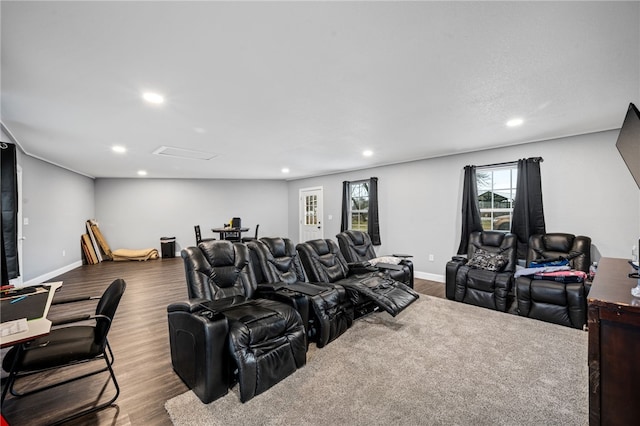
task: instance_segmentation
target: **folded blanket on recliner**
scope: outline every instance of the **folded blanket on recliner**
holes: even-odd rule
[[[563,266],[553,266],[529,268],[522,268],[517,270],[514,275],[515,278],[522,276],[530,276],[539,273],[553,272],[560,271],[567,271],[571,269],[569,265]]]
[[[537,280],[546,280],[567,283],[576,283],[586,281],[587,275],[585,272],[577,270],[571,270],[569,271],[543,272],[534,274],[532,277]]]
[[[112,251],[113,261],[123,261],[132,260],[143,261],[157,259],[159,258],[159,254],[157,249],[153,248],[146,249],[119,249]]]

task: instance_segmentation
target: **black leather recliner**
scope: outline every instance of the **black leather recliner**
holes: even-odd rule
[[[415,291],[408,286],[389,277],[375,268],[349,267],[336,242],[329,239],[317,239],[298,244],[296,248],[309,281],[339,284],[345,288],[354,307],[356,318],[366,314],[377,308],[382,308],[394,317],[420,297]]]
[[[240,400],[244,402],[263,392],[306,364],[306,337],[303,323],[297,311],[290,306],[273,300],[256,299],[256,285],[251,268],[249,250],[245,244],[221,240],[200,243],[197,247],[185,248],[181,253],[184,260],[189,301],[171,304],[167,307],[172,364],[175,371],[203,402],[207,403],[224,395],[236,380],[239,384]]]
[[[591,283],[585,280],[581,282],[567,283],[546,279],[535,279],[530,276],[520,276],[515,279],[518,310],[519,315],[580,329],[587,324],[587,296],[590,289]],[[584,236],[577,236],[565,233],[549,233],[530,236],[527,254],[526,265],[530,266],[532,261],[567,259],[571,269],[588,273],[591,262],[591,238]]]
[[[513,299],[510,295],[513,283],[513,275],[516,269],[517,239],[514,234],[495,231],[477,231],[470,234],[467,256],[466,258],[457,256],[447,263],[445,279],[446,283],[446,295],[448,299],[493,309],[504,312],[508,309]]]
[[[386,270],[394,280],[402,282],[412,288],[414,283],[414,270],[412,261],[407,258],[403,258],[392,256],[377,257],[371,239],[368,233],[354,230],[347,230],[336,235],[337,240],[341,251],[348,263],[358,263],[369,262],[374,266],[382,270]]]
[[[346,331],[353,324],[354,314],[353,306],[349,302],[345,288],[335,284],[305,282],[304,271],[294,245],[290,239],[277,237],[273,238],[266,237],[247,243],[250,251],[255,275],[261,297],[282,301],[295,307],[301,315],[309,340],[315,342],[318,347],[323,347]]]

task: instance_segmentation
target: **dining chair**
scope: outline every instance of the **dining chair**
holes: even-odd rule
[[[201,236],[201,232],[200,227],[199,225],[195,225],[194,228],[195,231],[196,245],[204,241],[210,241],[217,240],[214,238],[209,238],[203,239]]]
[[[255,232],[254,236],[252,236],[242,237],[242,242],[245,243],[251,241],[257,240],[258,239],[259,223],[255,228]]]

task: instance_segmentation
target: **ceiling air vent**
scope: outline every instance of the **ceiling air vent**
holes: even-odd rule
[[[153,154],[170,157],[176,158],[180,158],[202,160],[209,160],[214,158],[218,155],[215,154],[204,152],[185,149],[175,147],[161,146],[153,152]]]

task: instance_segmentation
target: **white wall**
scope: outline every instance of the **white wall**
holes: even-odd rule
[[[22,168],[22,211],[23,219],[28,219],[28,225],[23,225],[23,255],[21,261],[21,274],[24,283],[38,277],[42,281],[81,264],[80,236],[85,232],[85,221],[94,216],[94,183],[92,179],[66,170],[26,155],[19,153],[17,162]]]
[[[547,230],[588,235],[593,239],[594,257],[630,257],[632,245],[637,245],[640,234],[640,192],[615,147],[618,131],[606,132],[459,155],[294,181],[122,179],[90,179],[20,153],[17,160],[23,169],[23,212],[30,224],[24,227],[23,280],[28,281],[77,264],[81,258],[79,241],[87,219],[96,218],[111,248],[160,248],[160,236],[177,237],[177,250],[194,243],[193,225],[200,224],[205,237],[212,235],[209,229],[221,225],[233,216],[242,217],[244,225],[252,228],[259,223],[261,236],[286,236],[298,242],[298,196],[300,188],[319,186],[324,188],[324,221],[326,238],[333,238],[340,231],[341,181],[364,179],[374,176],[379,177],[380,215],[382,245],[378,249],[378,253],[412,252],[418,277],[442,279],[446,262],[456,252],[460,236],[460,197],[463,167],[468,164],[480,165],[535,156],[544,157],[541,168]],[[428,254],[434,254],[434,262],[428,261]]]
[[[482,165],[538,156],[545,158],[541,165],[543,196],[547,231],[580,234],[592,237],[595,260],[601,256],[630,258],[632,245],[637,245],[640,234],[640,192],[615,147],[618,131],[604,132],[491,150],[463,154],[289,182],[289,234],[298,239],[298,192],[300,188],[319,186],[324,187],[324,210],[325,238],[334,238],[340,229],[340,220],[342,181],[363,179],[378,176],[381,237],[383,243],[377,250],[378,254],[401,252],[414,254],[415,269],[421,277],[442,280],[446,263],[456,251],[459,244],[461,228],[461,199],[463,167],[469,164]],[[428,254],[434,254],[434,262],[428,261]],[[327,220],[330,214],[334,220]]]
[[[203,238],[220,236],[211,232],[211,228],[220,227],[234,217],[241,217],[243,227],[252,228],[247,235],[252,236],[256,225],[260,225],[259,236],[287,236],[287,184],[283,181],[167,179],[100,179],[96,180],[95,190],[96,204],[96,216],[101,230],[111,249],[125,248],[130,249],[161,248],[160,237],[176,237],[176,251],[195,244],[194,225],[200,225]]]

